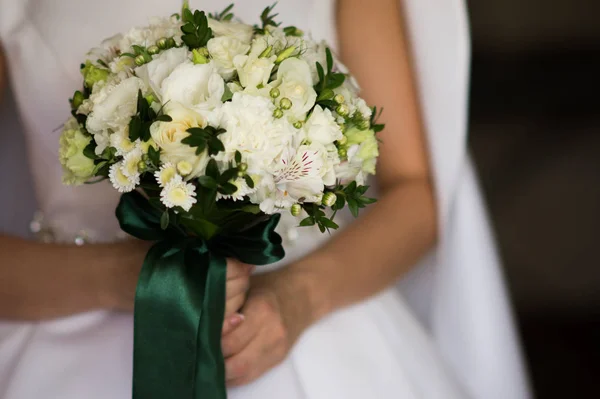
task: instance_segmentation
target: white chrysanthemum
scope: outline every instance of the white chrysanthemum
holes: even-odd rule
[[[166,163],[161,166],[159,170],[154,173],[157,182],[160,187],[165,187],[171,180],[177,176],[177,169],[172,163]]]
[[[134,177],[139,174],[139,169],[138,165],[142,159],[143,154],[141,148],[137,147],[126,155],[123,160],[123,165],[122,170],[124,175],[128,177]]]
[[[114,164],[110,168],[109,173],[109,177],[110,181],[115,189],[121,193],[133,191],[139,182],[139,174],[133,177],[126,176],[123,172],[123,162],[119,162]]]
[[[196,194],[194,184],[184,182],[181,176],[176,176],[168,182],[161,192],[161,202],[168,208],[180,207],[187,211],[189,211],[196,202]]]

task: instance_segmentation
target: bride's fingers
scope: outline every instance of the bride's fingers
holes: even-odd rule
[[[265,372],[278,364],[284,358],[276,354],[272,353],[271,347],[266,345],[267,341],[260,338],[260,332],[241,352],[226,359],[225,363],[226,377],[227,385],[231,387],[245,385],[253,381],[259,377]]]
[[[222,336],[226,336],[230,333],[244,321],[245,317],[243,314],[239,313],[233,313],[235,314],[225,317],[225,318],[222,329]]]
[[[247,315],[244,319],[243,323],[238,324],[238,326],[222,336],[222,348],[223,356],[226,358],[239,353],[252,342],[253,339],[257,336],[259,328],[256,319],[250,319]]]
[[[245,294],[248,290],[250,285],[250,281],[249,276],[243,276],[233,279],[227,280],[226,285],[226,297],[228,300],[240,294]]]
[[[237,278],[249,275],[252,268],[252,266],[243,263],[238,260],[231,258],[227,258],[227,278],[228,280]]]

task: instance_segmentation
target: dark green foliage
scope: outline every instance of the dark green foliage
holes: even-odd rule
[[[184,43],[190,50],[205,47],[207,43],[213,36],[212,30],[208,27],[208,20],[204,11],[200,11],[196,10],[193,14],[189,9],[184,8],[182,17],[184,24],[181,28],[183,33],[182,40]]]

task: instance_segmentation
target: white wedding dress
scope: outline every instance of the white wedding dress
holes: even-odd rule
[[[376,399],[380,398],[425,399],[525,399],[530,396],[502,280],[484,213],[465,148],[466,114],[469,46],[465,10],[462,0],[405,0],[405,6],[437,184],[441,227],[440,245],[400,285],[355,306],[330,315],[306,332],[285,362],[250,385],[228,391],[230,399]],[[68,99],[81,83],[79,65],[85,52],[102,39],[135,25],[145,24],[149,15],[169,15],[182,5],[179,0],[101,0],[0,0],[0,35],[8,60],[12,85],[25,130],[29,157],[40,209],[45,214],[44,224],[58,242],[84,238],[90,241],[109,241],[120,237],[114,211],[119,196],[106,184],[74,188],[63,186],[57,154],[59,127],[68,115]],[[131,396],[132,342],[132,315],[95,311],[57,320],[34,323],[0,321],[0,399],[124,399]],[[278,5],[279,19],[309,31],[315,38],[325,38],[335,46],[334,1],[316,0],[281,0]],[[306,230],[287,248],[288,262],[314,248],[323,237]],[[235,13],[246,21],[255,23],[261,10],[273,0],[243,0],[236,3]],[[229,1],[193,1],[191,6],[214,11],[222,9]]]

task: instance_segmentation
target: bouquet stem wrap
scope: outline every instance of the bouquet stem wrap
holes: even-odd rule
[[[160,228],[160,215],[141,194],[133,192],[123,195],[116,212],[123,231],[137,238],[156,242],[148,252],[139,277],[135,299],[134,336],[133,399],[222,399],[226,399],[224,361],[221,349],[221,332],[224,319],[226,292],[226,257],[236,258],[248,264],[260,265],[271,264],[284,258],[284,252],[280,236],[274,231],[280,218],[278,214],[243,231],[218,235],[208,240],[198,237],[191,237],[172,225],[165,230]]]

